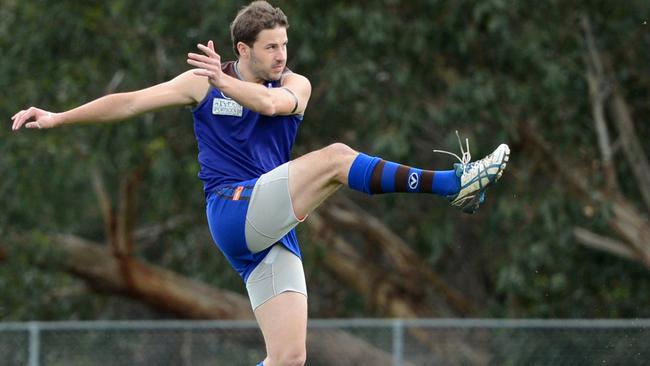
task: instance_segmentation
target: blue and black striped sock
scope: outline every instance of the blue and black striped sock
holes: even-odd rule
[[[375,194],[399,192],[416,193],[430,193],[443,196],[454,196],[460,191],[460,179],[456,174],[455,170],[437,171],[423,170],[383,160],[377,157],[373,157],[360,153],[353,162],[348,175],[348,185],[352,189],[370,194]]]

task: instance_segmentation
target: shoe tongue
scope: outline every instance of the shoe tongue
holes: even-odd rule
[[[463,165],[459,163],[454,163],[454,167],[455,173],[459,179],[462,176],[463,172]]]

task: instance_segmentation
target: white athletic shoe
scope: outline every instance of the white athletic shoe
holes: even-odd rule
[[[485,192],[490,185],[494,183],[501,177],[509,159],[510,150],[507,144],[500,144],[493,152],[482,159],[474,162],[470,162],[471,158],[469,150],[468,138],[466,142],[467,151],[464,151],[459,136],[459,142],[462,154],[462,158],[455,154],[446,151],[434,150],[434,152],[439,152],[448,154],[456,157],[461,162],[453,165],[460,180],[461,187],[458,194],[448,197],[452,206],[458,207],[465,213],[474,214],[485,199]]]

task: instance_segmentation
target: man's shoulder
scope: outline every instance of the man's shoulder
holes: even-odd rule
[[[287,68],[286,68],[284,73],[282,75],[280,80],[280,84],[283,86],[290,82],[293,83],[297,82],[300,83],[305,83],[306,85],[310,85],[310,83],[309,79],[305,76],[294,72]]]
[[[194,70],[187,70],[179,75],[175,78],[166,83],[176,92],[187,96],[192,99],[192,104],[198,104],[206,97],[209,91],[210,85],[207,78],[194,74]]]

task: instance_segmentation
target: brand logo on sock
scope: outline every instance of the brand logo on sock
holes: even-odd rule
[[[408,184],[410,189],[414,190],[418,187],[419,181],[419,177],[417,173],[416,172],[412,172],[409,177]]]

